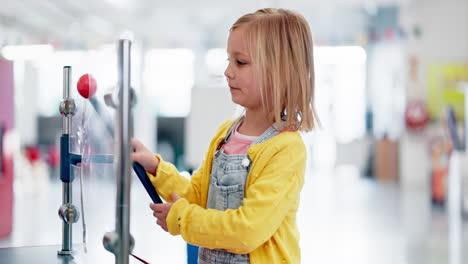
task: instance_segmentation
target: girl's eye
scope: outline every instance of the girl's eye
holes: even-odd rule
[[[245,62],[240,60],[236,60],[236,63],[239,65],[244,65],[248,63]],[[230,61],[230,58],[229,57],[225,60]]]

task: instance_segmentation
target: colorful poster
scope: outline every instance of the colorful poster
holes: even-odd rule
[[[450,105],[453,106],[458,120],[464,120],[464,94],[461,88],[461,83],[468,82],[468,63],[450,63],[446,64],[433,64],[429,66],[428,75],[428,107],[431,119],[439,119],[445,115],[446,107]]]

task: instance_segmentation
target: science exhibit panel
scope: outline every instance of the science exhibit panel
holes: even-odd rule
[[[63,118],[63,130],[60,139],[60,179],[63,185],[61,194],[62,204],[58,206],[58,214],[50,217],[58,217],[62,223],[61,244],[46,246],[31,245],[27,247],[7,248],[0,249],[0,263],[112,263],[115,258],[115,263],[147,263],[132,253],[135,242],[129,231],[130,213],[130,177],[138,177],[137,184],[141,182],[148,195],[145,202],[162,203],[161,199],[150,183],[142,166],[130,160],[131,145],[130,141],[133,131],[132,108],[136,102],[136,94],[130,86],[130,59],[131,40],[120,40],[116,46],[118,79],[115,87],[99,87],[99,80],[95,78],[93,73],[87,73],[76,77],[71,66],[63,66],[63,86],[57,83],[57,89],[63,89],[63,99],[60,104],[60,112]],[[101,206],[99,195],[111,195],[116,203],[104,205],[115,209],[111,214],[87,216],[88,208],[100,209],[95,206]],[[100,179],[111,184],[115,187],[111,194],[96,186],[86,183],[90,179]],[[106,226],[106,230],[95,230],[94,226]],[[106,90],[98,92],[98,88]],[[115,227],[115,231],[108,231]]]

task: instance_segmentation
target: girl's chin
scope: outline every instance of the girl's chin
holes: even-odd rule
[[[236,98],[233,96],[232,95],[231,99],[233,103],[239,106],[247,109],[247,108],[243,102],[237,98]]]
[[[236,104],[241,105],[239,99],[240,98],[236,98],[238,97],[232,95],[231,98],[232,102]]]

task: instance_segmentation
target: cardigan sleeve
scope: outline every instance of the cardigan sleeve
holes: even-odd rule
[[[205,168],[204,166],[205,162],[203,162],[201,167],[197,171],[193,173],[192,177],[188,179],[181,175],[175,166],[168,162],[164,161],[160,155],[155,155],[160,161],[155,175],[147,172],[147,175],[160,196],[166,201],[172,202],[170,194],[175,193],[186,199],[191,203],[196,204],[200,204],[201,180],[201,176],[203,175]]]
[[[199,169],[195,171],[190,179],[188,179],[181,175],[175,166],[168,162],[164,161],[160,155],[156,155],[160,162],[157,168],[155,175],[147,172],[147,175],[158,193],[165,201],[172,202],[170,194],[175,193],[189,201],[189,203],[194,204],[201,205],[202,203],[201,199],[202,179],[208,175],[209,177],[213,149],[216,149],[217,142],[223,137],[226,131],[230,126],[234,120],[228,120],[219,127],[214,138],[212,139],[204,160]]]
[[[173,235],[181,234],[188,243],[209,248],[221,248],[237,254],[245,254],[254,250],[268,240],[277,230],[290,210],[297,204],[303,183],[306,158],[306,151],[303,142],[296,144],[283,144],[282,150],[271,147],[271,151],[278,151],[272,155],[264,155],[270,157],[265,166],[258,175],[250,175],[257,179],[247,188],[243,204],[237,209],[230,209],[223,211],[212,209],[206,209],[194,204],[185,199],[181,199],[174,203],[167,217],[168,231]]]

